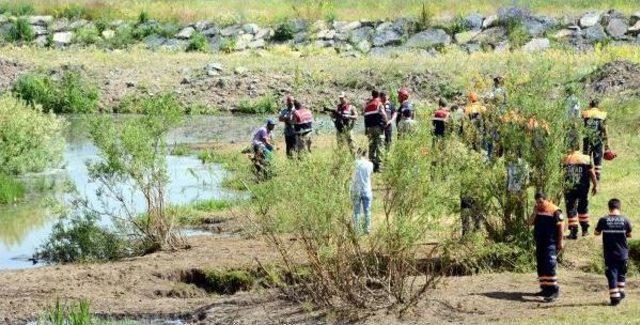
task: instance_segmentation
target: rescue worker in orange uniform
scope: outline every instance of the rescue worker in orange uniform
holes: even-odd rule
[[[600,103],[598,99],[592,99],[587,110],[582,111],[582,116],[586,133],[583,142],[583,153],[592,157],[595,168],[595,173],[598,180],[600,180],[603,156],[605,151],[609,151],[609,145],[607,127],[606,125],[607,113],[599,109],[598,107]]]
[[[565,167],[565,186],[564,195],[568,217],[568,227],[571,233],[566,237],[569,239],[577,239],[578,229],[578,225],[582,230],[582,236],[587,236],[589,227],[588,200],[590,185],[590,181],[593,186],[591,193],[595,195],[598,191],[598,183],[590,156],[582,154],[577,148],[577,144],[574,142],[570,151],[563,159],[563,164]]]
[[[542,291],[538,294],[543,297],[546,302],[551,302],[555,300],[559,297],[559,286],[556,272],[557,262],[557,253],[563,249],[563,219],[562,212],[558,207],[548,200],[546,194],[539,192],[535,196],[536,203],[532,223],[534,227],[534,237],[536,245],[537,272],[540,286]]]

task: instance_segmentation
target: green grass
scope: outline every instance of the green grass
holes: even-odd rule
[[[242,203],[242,201],[236,200],[212,199],[207,200],[196,201],[189,204],[171,207],[168,211],[171,216],[177,220],[178,224],[185,226],[192,226],[201,224],[205,220],[213,216],[217,213],[223,213]]]
[[[22,199],[25,195],[26,190],[24,185],[20,181],[13,177],[1,174],[0,175],[0,205],[6,204],[13,203]]]
[[[100,18],[137,20],[141,12],[147,13],[149,17],[165,21],[193,22],[202,19],[208,19],[224,23],[252,21],[250,22],[269,23],[280,22],[288,18],[324,19],[350,20],[392,18],[404,16],[418,17],[422,11],[423,3],[427,12],[433,13],[436,17],[451,16],[473,12],[492,13],[501,7],[512,5],[513,0],[498,0],[494,1],[474,0],[465,1],[457,0],[426,1],[416,0],[345,0],[341,1],[329,0],[247,0],[243,1],[227,0],[185,0],[177,1],[155,0],[59,0],[53,1],[31,0],[9,0],[2,6],[12,12],[30,12],[32,7],[36,12],[43,14],[53,14],[59,16],[78,16],[95,19]],[[526,3],[527,7],[539,12],[557,15],[568,14],[595,9],[603,10],[613,8],[629,13],[636,11],[638,5],[634,1],[616,0],[601,1],[595,0],[539,0]]]

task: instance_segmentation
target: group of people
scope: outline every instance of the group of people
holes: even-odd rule
[[[525,118],[516,110],[507,110],[507,94],[502,76],[493,78],[493,89],[481,97],[474,93],[468,93],[466,104],[449,106],[446,100],[440,99],[431,120],[434,145],[440,149],[444,138],[456,132],[469,148],[485,155],[488,164],[498,156],[505,156],[507,171],[505,222],[526,219],[526,194],[530,178],[536,189],[536,203],[530,222],[534,229],[539,284],[542,290],[540,294],[547,301],[558,299],[559,293],[556,270],[558,252],[563,249],[565,239],[576,240],[580,231],[583,237],[589,235],[589,193],[595,195],[599,190],[603,160],[613,160],[617,155],[610,149],[606,123],[607,113],[601,110],[597,99],[591,100],[587,109],[582,110],[573,92],[566,99],[569,125],[567,152],[562,161],[565,175],[564,196],[569,234],[564,237],[564,219],[561,210],[543,193],[544,183],[545,148],[548,144],[549,126],[547,122],[535,117]],[[355,148],[352,130],[359,117],[358,109],[348,101],[344,93],[339,96],[339,101],[334,109],[324,109],[330,113],[335,126],[338,146],[347,148],[356,155],[356,165],[351,189],[354,206],[355,232],[367,234],[371,231],[372,175],[381,169],[383,152],[391,147],[395,131],[401,138],[416,129],[415,110],[409,99],[409,89],[403,88],[397,92],[398,103],[391,102],[385,93],[374,90],[362,109],[365,131],[368,141],[368,149]],[[631,236],[631,223],[621,215],[621,201],[612,198],[609,202],[609,214],[599,220],[594,233],[603,235],[605,262],[612,306],[624,298],[624,283],[628,253],[626,238]],[[291,157],[304,151],[310,151],[311,140],[308,136],[311,132],[313,118],[311,111],[289,96],[279,118],[283,122],[287,156]],[[460,196],[462,235],[480,229],[484,218],[475,196],[463,191]],[[501,137],[501,126],[510,125],[526,133],[534,152],[528,162],[523,159],[522,148],[517,144],[506,144]],[[276,123],[270,119],[254,136],[254,152],[271,151],[270,133]],[[537,165],[537,174],[530,175],[528,164]]]

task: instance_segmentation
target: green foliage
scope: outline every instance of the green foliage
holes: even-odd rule
[[[143,10],[144,11],[141,11],[138,17],[138,24],[144,24],[150,21],[151,18],[148,12]]]
[[[23,101],[7,95],[1,95],[0,100],[0,174],[17,174],[27,172],[36,172],[41,171],[48,167],[56,166],[61,160],[64,146],[64,139],[62,135],[64,122],[55,116],[42,113],[37,105],[35,110],[25,106]]]
[[[82,300],[72,306],[63,305],[58,298],[55,304],[43,315],[38,323],[54,325],[90,325],[95,323],[95,322],[90,313],[90,302],[87,300]]]
[[[223,294],[233,294],[239,291],[247,291],[253,286],[255,279],[249,272],[242,270],[229,270],[225,271],[215,270],[209,270],[205,272],[205,278],[211,291]]]
[[[17,16],[23,16],[35,14],[35,10],[31,4],[18,2],[6,2],[0,4],[0,14],[10,15]]]
[[[15,42],[21,41],[28,42],[32,41],[35,37],[35,33],[33,29],[26,18],[19,18],[14,22],[12,23],[8,32],[7,39],[8,41]]]
[[[48,263],[100,262],[117,260],[127,256],[126,250],[127,244],[120,236],[110,230],[98,225],[98,216],[89,212],[77,212],[68,217],[61,218],[54,226],[51,234],[47,241],[40,247],[35,255],[38,259]]]
[[[418,16],[418,20],[414,23],[413,30],[417,32],[425,30],[431,27],[433,18],[434,16],[433,12],[430,11],[426,4],[427,3],[423,1],[422,6],[420,12]]]
[[[88,113],[95,112],[98,107],[99,94],[97,88],[87,84],[79,72],[69,70],[64,72],[59,79],[54,79],[49,76],[41,74],[26,74],[19,77],[16,81],[12,90],[14,94],[33,106],[37,104],[42,105],[44,112],[67,113]]]
[[[109,39],[104,42],[105,47],[109,49],[124,49],[135,43],[136,40],[134,36],[134,30],[131,26],[127,25],[123,25],[116,29],[114,37]]]
[[[211,199],[209,200],[199,201],[192,204],[191,205],[192,208],[198,211],[207,212],[211,212],[222,211],[230,208],[236,204],[235,201],[216,199]]]
[[[257,114],[276,113],[279,109],[277,101],[273,95],[266,95],[256,100],[244,99],[239,101],[236,107],[236,111],[240,113],[253,114]]]
[[[209,47],[210,49],[209,43],[205,35],[199,32],[196,32],[191,38],[186,49],[187,52],[191,52],[194,51],[206,53],[209,52]]]
[[[514,19],[510,19],[505,21],[500,22],[506,29],[510,45],[514,48],[520,48],[532,39],[532,36],[528,32],[526,28],[520,20]]]
[[[13,203],[23,198],[25,194],[25,188],[23,184],[17,179],[13,177],[2,174],[0,174],[0,205],[8,204]]]
[[[75,42],[80,44],[87,45],[99,44],[102,40],[100,33],[100,31],[97,27],[93,26],[89,26],[87,27],[83,27],[76,30],[73,36]]]
[[[277,42],[284,42],[290,40],[294,38],[294,27],[292,23],[290,22],[286,22],[278,25],[274,32],[272,39],[273,40]]]
[[[137,102],[135,110],[145,115],[118,123],[106,116],[93,120],[90,135],[98,150],[103,161],[90,164],[90,176],[101,184],[105,194],[113,197],[122,202],[128,202],[123,193],[119,191],[116,185],[128,180],[142,193],[148,207],[146,213],[147,218],[138,218],[137,214],[131,212],[123,218],[128,222],[124,225],[129,227],[138,237],[145,247],[168,248],[176,248],[181,245],[181,239],[173,227],[173,219],[167,215],[165,209],[166,199],[165,195],[168,178],[166,157],[169,151],[165,138],[168,132],[181,122],[182,107],[172,95],[166,94],[148,97]]]
[[[231,53],[235,50],[236,46],[236,38],[234,37],[224,37],[220,39],[219,44],[219,50],[224,53]]]
[[[62,8],[55,11],[54,16],[58,18],[77,19],[84,18],[82,19],[90,18],[88,15],[88,11],[86,7],[73,3],[68,4]]]
[[[640,240],[636,239],[630,239],[632,240],[628,240],[629,250],[629,258],[635,262],[636,264],[640,264]]]
[[[190,155],[192,151],[190,147],[186,144],[178,144],[173,147],[171,151],[171,155],[178,156],[186,156]]]

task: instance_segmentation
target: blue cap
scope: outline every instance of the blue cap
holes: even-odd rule
[[[275,121],[272,119],[268,119],[267,121],[267,125],[276,125]]]

